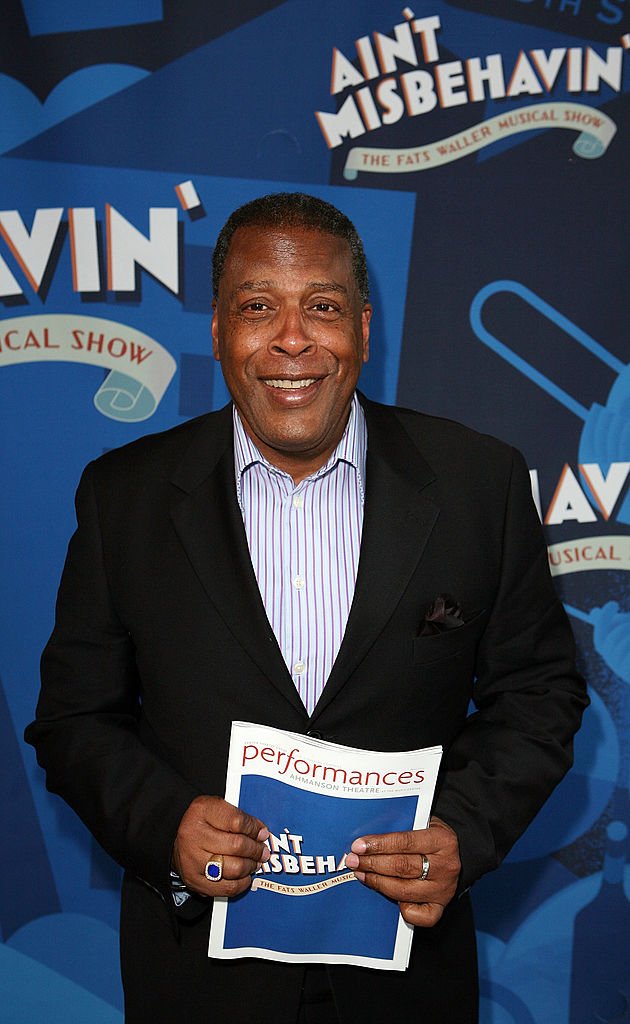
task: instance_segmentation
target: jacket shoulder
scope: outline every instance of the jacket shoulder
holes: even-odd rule
[[[112,449],[91,462],[88,468],[97,478],[107,478],[130,474],[170,476],[189,450],[199,444],[211,445],[212,441],[228,438],[231,425],[231,404],[218,411],[205,414],[160,432],[146,435],[119,448]]]
[[[524,461],[522,456],[509,444],[491,435],[479,432],[472,428],[451,419],[431,415],[403,407],[389,406],[369,402],[370,414],[382,429],[402,429],[427,462],[437,471],[444,462],[452,469],[455,465],[509,467],[513,464],[515,458],[519,461]]]

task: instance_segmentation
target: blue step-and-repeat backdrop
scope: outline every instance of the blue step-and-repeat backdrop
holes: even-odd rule
[[[388,0],[244,0],[239,4],[193,0],[5,0],[0,18],[0,377],[2,500],[0,595],[0,784],[3,822],[0,861],[0,1015],[7,1024],[121,1024],[117,940],[119,872],[61,801],[47,794],[32,751],[20,739],[37,701],[39,653],[51,629],[56,587],[73,521],[72,498],[82,465],[103,451],[223,404],[228,394],[210,351],[209,262],[217,231],[232,208],[263,192],[302,189],[333,201],[353,218],[366,243],[375,309],[372,354],[361,384],[370,396],[451,417],[516,444],[529,461],[534,496],[547,531],[551,570],[573,623],[593,703],[577,741],[576,766],[503,865],[475,887],[484,1024],[571,1024],[630,1020],[629,800],[630,746],[630,425],[628,187],[630,152],[630,2],[624,0],[414,0],[410,8]]]

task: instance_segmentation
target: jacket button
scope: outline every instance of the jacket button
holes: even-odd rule
[[[310,730],[305,733],[309,737],[321,740],[325,740],[325,736],[320,731],[316,730]]]

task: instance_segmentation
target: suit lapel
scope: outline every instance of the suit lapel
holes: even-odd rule
[[[355,592],[342,645],[328,681],[313,714],[314,720],[338,694],[388,621],[417,566],[439,513],[438,507],[420,492],[434,479],[434,474],[392,412],[385,407],[376,406],[362,399],[366,414],[368,433],[368,450],[366,472],[366,498],[359,564]]]
[[[392,411],[362,399],[368,426],[365,511],[356,588],[342,645],[313,717],[313,722],[338,694],[386,624],[416,568],[440,510],[421,492],[435,476]],[[171,480],[177,492],[170,515],[184,549],[207,594],[231,632],[268,679],[298,711],[305,712],[267,618],[253,570],[235,490],[231,406],[203,420],[199,430]]]
[[[199,431],[172,479],[178,493],[171,510],[171,517],[186,554],[212,603],[237,640],[273,685],[299,710],[304,710],[267,618],[251,562],[241,515],[235,492],[231,406],[203,421]]]

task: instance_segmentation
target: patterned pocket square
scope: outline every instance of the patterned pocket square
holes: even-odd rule
[[[458,602],[446,592],[437,596],[428,608],[419,636],[430,636],[456,628],[464,625],[464,621],[462,609]]]

